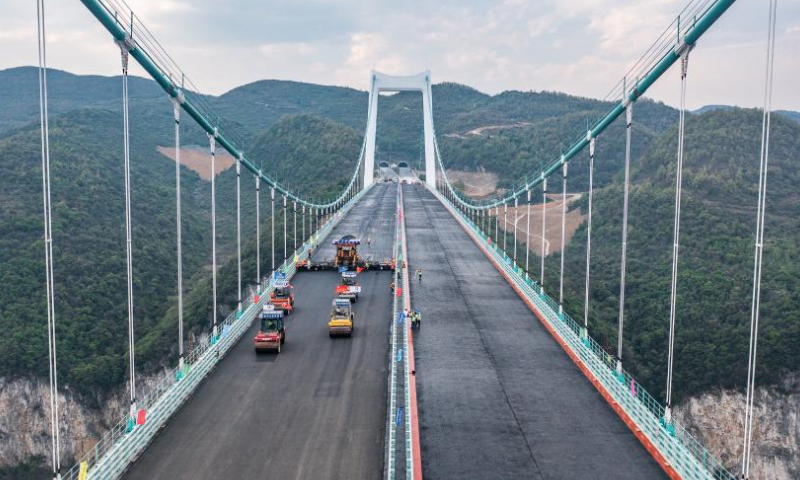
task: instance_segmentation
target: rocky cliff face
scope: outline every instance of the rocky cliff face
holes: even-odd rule
[[[751,480],[787,480],[800,479],[800,376],[792,376],[776,387],[756,389]],[[14,466],[38,456],[49,462],[51,448],[49,390],[47,382],[35,379],[8,379],[0,377],[0,468]],[[718,391],[691,398],[675,409],[676,418],[682,423],[712,452],[724,462],[732,473],[738,475],[740,470],[743,424],[744,395],[738,392]],[[89,451],[108,429],[117,423],[128,408],[128,395],[126,387],[95,401],[89,401],[66,389],[59,392],[60,430],[63,471],[71,467],[71,461]],[[160,380],[165,373],[136,378],[138,389],[141,393]],[[102,409],[89,407],[90,403],[104,405]]]
[[[50,464],[51,452],[49,384],[39,379],[18,378],[10,379],[0,377],[0,468],[15,466],[37,456],[46,460],[46,465]],[[58,398],[60,421],[62,472],[72,466],[72,460],[81,457],[94,446],[110,427],[116,424],[129,409],[128,387],[120,389],[109,395],[105,395],[95,401],[90,401],[74,393],[68,388],[59,391]],[[145,391],[164,376],[164,372],[144,377],[137,377],[137,391]],[[103,405],[101,409],[88,405]]]
[[[754,403],[753,442],[750,479],[756,480],[787,480],[800,479],[800,376],[789,376],[781,384],[775,387],[757,389]],[[740,474],[741,462],[745,397],[741,392],[718,391],[691,398],[676,409],[676,417],[712,452],[736,475]]]

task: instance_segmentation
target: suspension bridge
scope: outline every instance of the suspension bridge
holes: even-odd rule
[[[52,217],[48,108],[45,1],[38,0],[41,127],[53,477],[79,480],[124,478],[347,478],[623,478],[722,479],[749,478],[770,119],[776,2],[771,0],[754,264],[750,351],[741,472],[730,471],[672,416],[672,387],[680,233],[685,93],[691,51],[735,0],[691,0],[612,91],[613,108],[588,126],[553,163],[530,173],[514,187],[478,201],[466,196],[451,183],[436,139],[431,71],[400,77],[371,72],[364,141],[354,172],[340,193],[323,202],[307,198],[259,168],[257,161],[248,157],[234,127],[224,122],[124,0],[80,0],[118,44],[121,56],[124,152],[125,228],[126,232],[129,411],[91,449],[67,460],[60,450],[64,419],[55,400],[58,384],[56,325],[59,321],[54,279]],[[681,96],[673,240],[666,397],[655,398],[626,371],[623,361],[626,256],[632,132],[635,104],[656,81],[679,68]],[[136,294],[133,283],[130,171],[136,160],[130,156],[128,68],[132,58],[158,83],[174,106],[176,169],[178,360],[155,385],[137,385],[136,344]],[[234,156],[236,176],[237,303],[228,318],[213,317],[202,340],[187,352],[183,323],[183,276],[181,264],[180,126],[187,118],[207,133],[209,169],[214,172],[218,148]],[[624,121],[626,143],[617,348],[603,348],[591,337],[591,233],[595,148],[605,130],[615,121]],[[332,342],[319,326],[327,314],[337,273],[298,271],[298,267],[330,262],[335,255],[330,240],[346,233],[368,240],[361,254],[375,262],[391,258],[392,270],[361,272],[362,295],[353,306],[358,320],[350,342]],[[409,91],[422,93],[424,170],[415,171],[407,164],[375,163],[379,93]],[[572,317],[564,304],[565,223],[570,162],[587,161],[590,169],[585,278],[585,310]],[[260,330],[255,320],[279,279],[292,278],[300,307],[287,318],[287,344],[279,356],[254,356],[248,339]],[[541,265],[532,265],[530,239],[548,229],[544,213],[541,225],[531,225],[531,205],[545,204],[555,185],[562,198],[559,284],[545,286],[545,242],[541,241]],[[242,279],[241,188],[256,189],[256,279]],[[268,205],[272,267],[261,272],[261,191]],[[211,213],[213,305],[217,307],[216,188],[211,174]],[[275,265],[275,220],[282,217],[284,262]],[[414,331],[405,313],[412,309],[424,312],[424,327]],[[526,223],[518,224],[519,209],[527,210]],[[513,229],[507,228],[511,208]]]

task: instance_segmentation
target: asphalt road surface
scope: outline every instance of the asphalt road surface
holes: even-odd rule
[[[326,324],[338,272],[299,272],[295,279],[296,311],[287,317],[287,339],[281,354],[255,354],[252,343],[258,327],[255,323],[126,473],[125,479],[203,480],[208,479],[347,479],[376,479],[382,477],[386,413],[388,337],[391,319],[390,273],[373,271],[361,273],[362,294],[355,306],[355,327],[353,338],[329,338]],[[337,232],[355,230],[360,234],[373,236],[373,253],[382,255],[387,245],[390,256],[394,229],[395,184],[374,187],[337,228]],[[375,211],[379,216],[365,221]],[[389,219],[381,217],[389,211]]]
[[[358,255],[363,258],[377,262],[391,259],[393,252],[394,233],[396,209],[397,183],[376,183],[353,208],[349,213],[334,229],[327,240],[322,241],[310,260],[319,262],[332,261],[335,255],[335,248],[331,242],[345,235],[353,235],[360,239],[362,244],[358,246]]]
[[[435,197],[421,186],[404,186],[407,236],[411,272],[423,268],[423,283],[413,277],[411,289],[413,307],[422,311],[423,325],[414,342],[423,470],[425,479],[629,479],[633,480],[662,479],[667,476],[548,332]]]

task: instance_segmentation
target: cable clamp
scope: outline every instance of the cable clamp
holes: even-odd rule
[[[115,42],[119,47],[119,48],[125,52],[129,52],[137,48],[136,43],[132,38],[129,33],[126,32],[125,37],[121,40],[115,40]]]
[[[176,89],[176,93],[175,100],[176,100],[178,104],[182,105],[184,104],[186,99],[184,94],[182,90],[178,89]]]
[[[590,156],[593,157],[594,157],[595,149],[595,138],[590,138],[589,141],[589,148]]]
[[[684,55],[689,53],[694,46],[693,44],[689,44],[685,42],[685,38],[680,40],[680,41],[676,46],[674,50],[676,54],[680,57],[684,56]]]

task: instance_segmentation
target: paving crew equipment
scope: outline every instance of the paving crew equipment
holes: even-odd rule
[[[280,354],[285,338],[284,315],[282,311],[273,309],[271,304],[263,305],[263,311],[259,314],[260,326],[259,331],[254,338],[255,351],[258,353],[264,351],[274,351]]]
[[[355,268],[358,260],[357,247],[361,243],[359,239],[352,235],[346,235],[332,243],[336,246],[336,255],[334,261],[334,266],[338,268],[340,267]]]
[[[346,235],[331,242],[336,247],[336,251],[333,261],[321,262],[314,262],[309,259],[300,261],[296,265],[297,269],[312,270],[333,270],[348,271],[361,269],[376,270],[393,270],[395,261],[385,258],[381,261],[374,261],[369,258],[365,258],[358,255],[357,249],[361,242],[358,238],[352,235]]]
[[[287,315],[293,311],[294,299],[294,295],[292,291],[292,287],[288,280],[275,280],[274,283],[272,293],[271,291],[269,302],[275,310],[279,310],[285,312]]]
[[[358,297],[361,291],[361,287],[358,282],[358,274],[354,271],[346,271],[342,273],[340,284],[336,286],[335,292],[339,299],[348,299],[354,303],[358,301]]]
[[[354,315],[350,299],[333,299],[328,326],[330,337],[341,335],[351,336],[354,328]]]

